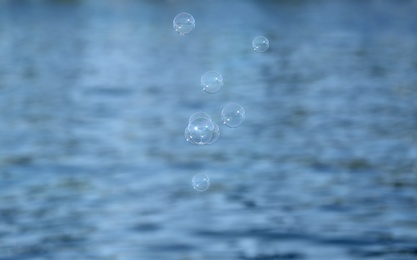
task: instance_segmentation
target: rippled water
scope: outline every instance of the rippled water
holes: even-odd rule
[[[303,1],[251,1],[247,0],[157,1],[56,1],[2,0],[0,7],[0,259],[18,260],[31,259],[302,259],[415,259],[417,255],[417,36],[417,1]],[[214,145],[194,146],[184,140],[184,129],[191,114],[201,110],[207,112],[219,124],[221,108],[229,102],[237,102],[246,109],[247,119],[240,128],[232,129],[221,126],[221,137]],[[223,74],[225,85],[219,93],[210,96],[201,90],[199,81],[202,73],[215,69]],[[172,28],[172,18],[181,11],[191,12],[196,20],[196,29],[190,34],[181,38]],[[199,171],[211,177],[211,188],[202,194],[192,189],[191,179]],[[270,41],[270,48],[265,54],[251,51],[251,41],[257,35],[265,35]]]

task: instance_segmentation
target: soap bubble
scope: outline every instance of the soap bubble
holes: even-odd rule
[[[201,85],[204,91],[210,94],[213,94],[219,92],[223,85],[223,79],[220,73],[219,73],[215,71],[209,71],[205,73],[204,73],[202,77],[201,78]]]
[[[192,179],[192,184],[194,189],[201,192],[205,191],[209,188],[210,184],[210,180],[208,176],[206,174],[202,173],[197,173]]]
[[[239,127],[244,121],[246,116],[243,107],[238,104],[234,103],[233,103],[226,105],[223,109],[221,113],[221,117],[224,124],[229,127],[234,128]]]
[[[194,120],[200,118],[204,118],[211,121],[211,118],[207,113],[199,111],[200,112],[197,112],[191,115],[189,119],[189,123],[190,123]]]
[[[219,139],[220,135],[220,131],[219,126],[215,123],[213,121],[214,126],[212,139],[206,144],[212,144],[214,143]]]
[[[201,145],[209,143],[212,140],[213,136],[213,130],[215,129],[214,125],[211,120],[209,120],[205,118],[197,118],[190,122],[185,133],[187,135],[185,139],[191,139],[191,143],[199,144]]]
[[[187,142],[191,143],[192,144],[196,144],[192,138],[192,137],[188,128],[188,125],[185,129],[184,135]]]
[[[205,145],[212,144],[217,141],[220,135],[220,131],[218,125],[212,121],[210,116],[204,112],[195,112],[189,119],[189,124],[185,129],[184,134],[186,141],[192,144]]]
[[[253,49],[258,52],[265,52],[269,47],[269,41],[266,37],[262,36],[258,36],[253,39],[252,44]]]
[[[176,32],[183,36],[191,32],[195,27],[195,21],[194,17],[190,14],[185,12],[181,12],[183,13],[179,13],[174,19],[173,22],[173,26]]]
[[[188,127],[190,131],[194,130],[201,131],[208,130],[212,131],[214,130],[214,126],[213,122],[209,119],[201,117],[193,119],[189,124]]]

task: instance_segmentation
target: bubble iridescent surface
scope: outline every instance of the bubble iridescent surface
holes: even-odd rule
[[[173,23],[173,27],[176,32],[183,36],[191,32],[195,27],[195,21],[194,17],[190,14],[185,12],[181,12],[183,13],[180,13],[174,18]]]

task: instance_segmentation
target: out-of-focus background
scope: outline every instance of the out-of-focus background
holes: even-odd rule
[[[409,0],[400,1],[214,0],[147,0],[77,0],[1,0],[0,5],[0,260],[49,259],[53,260],[222,259],[333,259],[417,259],[417,1]],[[220,125],[220,110],[229,102],[239,103],[246,109],[247,117],[243,125],[235,129],[220,126],[221,136],[214,145],[194,146],[185,141],[184,130],[192,113],[205,110]],[[208,70],[217,70],[224,76],[225,86],[219,93],[210,96],[200,89],[200,76]],[[176,14],[186,11],[196,19],[196,29],[185,37],[173,31],[172,22]],[[190,179],[200,171],[211,177],[211,186],[205,193],[193,190]],[[270,41],[270,49],[264,53],[255,53],[251,46],[252,38],[264,34]]]

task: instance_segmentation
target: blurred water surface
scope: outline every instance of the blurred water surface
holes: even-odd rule
[[[198,1],[115,1],[56,1],[2,0],[0,7],[0,259],[18,260],[35,259],[317,259],[417,259],[417,70],[417,1],[303,1],[202,0]],[[216,144],[201,147],[188,144],[182,136],[189,116],[196,111],[206,111],[219,125],[221,108],[229,102],[237,102],[245,108],[248,118],[240,128],[231,129],[221,126],[221,136]],[[209,70],[222,72],[226,84],[220,93],[208,95],[199,88],[200,75]],[[196,30],[182,38],[172,28],[172,18],[181,11],[191,12],[196,20]],[[211,177],[211,188],[203,194],[192,190],[191,179],[199,171]],[[251,41],[257,35],[265,35],[270,41],[270,48],[265,54],[251,51]]]

